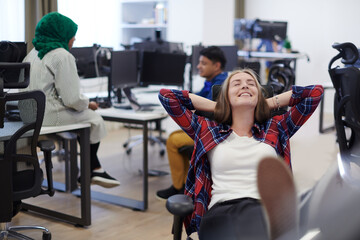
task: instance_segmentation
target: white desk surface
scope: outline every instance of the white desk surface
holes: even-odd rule
[[[40,135],[44,135],[49,134],[61,132],[68,131],[90,127],[90,123],[76,123],[78,124],[73,124],[58,126],[43,126],[40,131]],[[4,128],[0,129],[0,141],[4,141],[9,139],[23,124],[20,120],[19,122],[5,122],[4,124]],[[26,134],[23,137],[31,136],[31,131]]]
[[[90,123],[78,123],[74,124],[65,125],[57,126],[42,126],[41,130],[40,131],[40,135],[44,135],[54,133],[68,131],[85,128],[87,128],[91,126]]]
[[[134,120],[147,121],[156,120],[160,118],[164,118],[168,116],[168,115],[162,107],[160,105],[158,110],[157,108],[152,111],[141,111],[135,112],[134,110],[130,110],[118,109],[111,107],[112,108],[99,109],[95,111],[104,117],[111,117],[125,119]]]
[[[265,58],[284,59],[292,59],[305,58],[309,57],[305,54],[301,53],[288,53],[270,52],[252,51],[246,51],[240,50],[238,51],[238,55],[239,57],[252,58]]]

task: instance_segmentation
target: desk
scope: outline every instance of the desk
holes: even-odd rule
[[[99,109],[95,111],[102,116],[104,120],[109,121],[140,124],[143,126],[143,199],[142,201],[121,197],[94,191],[91,192],[92,196],[92,199],[95,199],[126,207],[133,209],[144,211],[148,208],[148,123],[156,121],[160,123],[160,120],[165,119],[168,115],[165,111],[161,109],[148,112],[135,112],[132,110],[125,110],[119,109],[110,108],[106,109]]]
[[[79,217],[75,216],[36,206],[31,204],[25,203],[22,204],[22,208],[28,210],[32,211],[52,217],[81,226],[87,226],[91,225],[91,206],[90,183],[90,154],[89,156],[90,148],[90,144],[89,140],[90,134],[90,124],[86,123],[78,123],[80,124],[75,124],[59,126],[55,127],[42,127],[39,135],[45,135],[57,133],[62,132],[74,132],[79,134],[80,140],[81,156],[80,154],[81,177],[81,190],[78,189],[81,200],[81,216]],[[54,182],[54,187],[56,186]]]
[[[301,53],[288,53],[272,52],[252,51],[247,51],[239,50],[237,53],[239,57],[248,58],[270,59],[274,60],[281,59],[295,60],[301,58],[307,58],[308,62],[309,61],[309,57],[305,54]]]

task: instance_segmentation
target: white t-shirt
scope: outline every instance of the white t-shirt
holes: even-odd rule
[[[260,198],[257,188],[257,167],[259,162],[265,157],[277,157],[275,149],[267,144],[256,140],[252,137],[240,137],[233,131],[228,138],[207,153],[210,163],[213,184],[212,187],[212,197],[209,205],[209,209],[216,203],[239,198],[248,197],[259,199]]]

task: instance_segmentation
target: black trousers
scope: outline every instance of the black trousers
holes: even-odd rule
[[[199,234],[199,240],[237,240],[241,239],[248,240],[265,240],[269,239],[265,218],[261,204],[259,200],[251,198],[241,198],[215,204],[203,217],[200,225]]]
[[[90,144],[90,160],[91,166],[90,164],[91,173],[94,169],[102,167],[101,166],[99,160],[97,156],[97,152],[100,144],[100,142],[94,144]]]

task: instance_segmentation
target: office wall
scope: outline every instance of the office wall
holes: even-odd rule
[[[234,0],[224,0],[220,1],[216,0],[184,0],[180,1],[174,0],[169,0],[169,15],[168,40],[171,41],[183,42],[187,45],[192,45],[201,43],[205,45],[229,45],[234,44],[233,33],[233,22],[235,14],[235,5]]]
[[[322,83],[330,80],[327,70],[330,59],[338,53],[330,46],[336,42],[352,42],[360,48],[360,31],[358,30],[360,21],[360,16],[359,12],[360,6],[360,2],[356,0],[347,0],[343,1],[333,0],[270,0],[245,0],[245,18],[253,19],[258,18],[266,20],[284,20],[288,21],[288,35],[292,43],[292,48],[308,54],[310,58],[310,63],[303,59],[298,61],[297,70],[297,83],[301,85],[316,83]],[[332,101],[328,100],[324,109],[328,112],[332,112]]]

